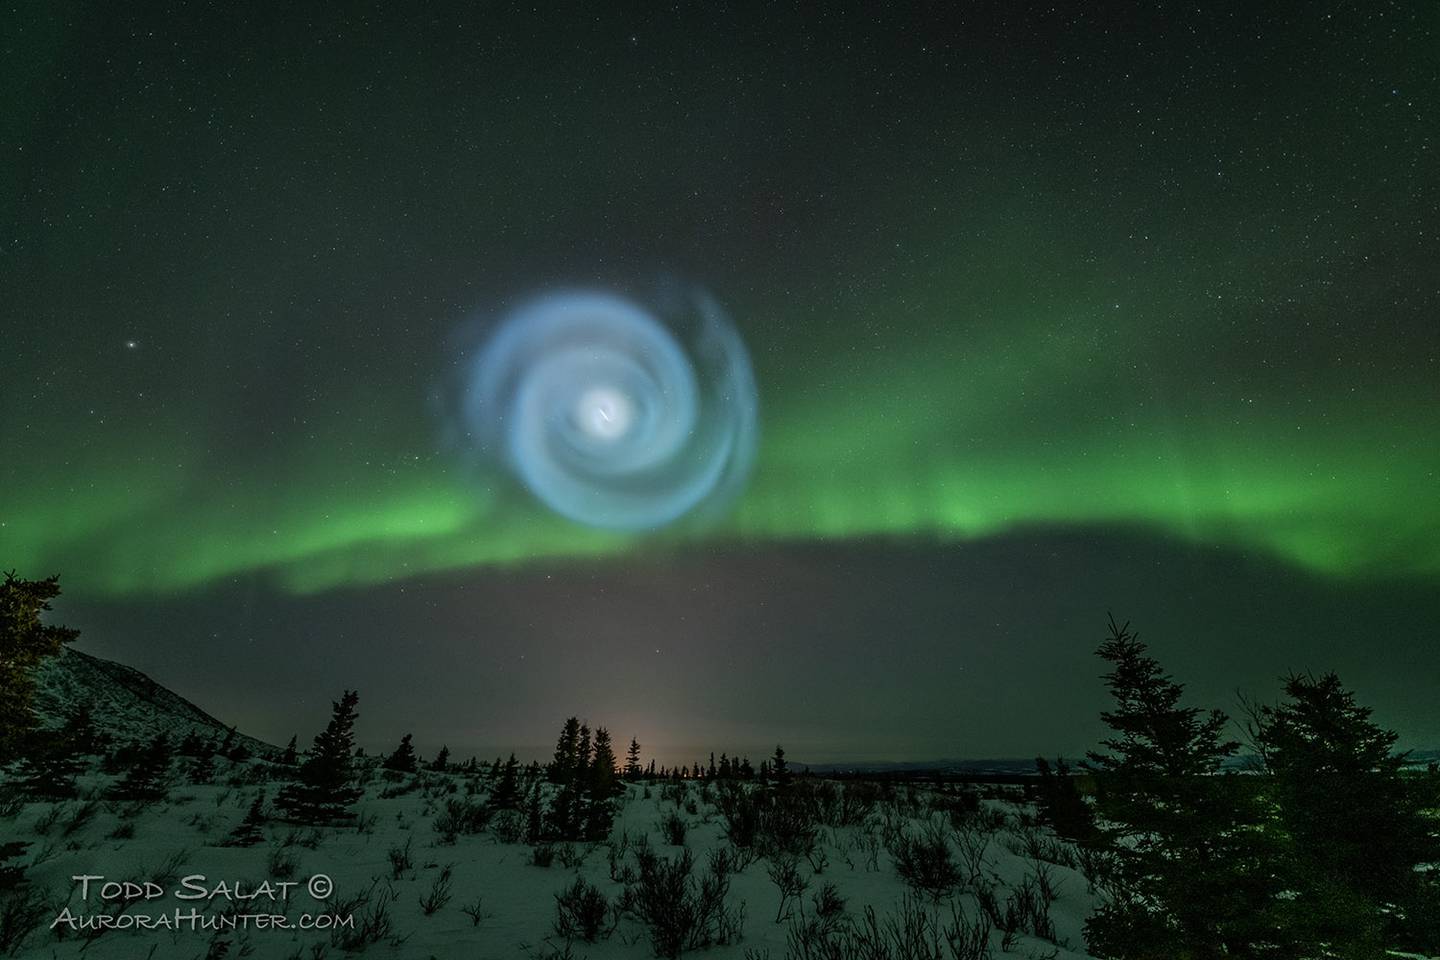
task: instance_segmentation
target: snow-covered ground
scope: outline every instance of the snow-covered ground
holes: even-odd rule
[[[516,960],[529,957],[645,958],[656,955],[651,931],[636,908],[619,909],[627,884],[633,887],[644,848],[671,862],[683,852],[661,824],[672,815],[684,820],[684,847],[695,856],[690,891],[698,890],[719,850],[733,853],[724,900],[733,941],[685,951],[683,955],[742,960],[852,956],[819,952],[822,939],[833,942],[874,925],[883,940],[893,920],[933,942],[988,926],[988,953],[945,948],[934,957],[1084,958],[1081,924],[1097,900],[1071,849],[1033,823],[1032,810],[1004,788],[989,789],[978,805],[955,788],[826,784],[827,796],[854,796],[819,822],[810,854],[755,857],[730,845],[713,784],[627,783],[607,842],[551,845],[549,866],[537,865],[533,847],[506,832],[523,829],[524,811],[493,817],[482,832],[445,836],[434,824],[449,802],[478,805],[487,798],[488,780],[477,775],[426,772],[395,782],[373,775],[349,825],[313,828],[268,819],[253,846],[224,846],[262,789],[272,799],[282,783],[265,779],[279,768],[255,761],[234,765],[220,760],[215,784],[173,786],[164,800],[141,806],[103,798],[111,778],[92,772],[81,778],[81,797],[59,803],[12,803],[0,812],[0,838],[31,841],[23,857],[29,889],[49,898],[17,956],[65,958],[332,958],[347,956]],[[952,892],[916,893],[900,875],[892,851],[901,836],[942,838],[962,879]],[[601,891],[608,909],[596,942],[560,934],[557,897],[579,877]],[[244,915],[283,915],[291,925],[324,913],[352,917],[354,926],[323,931],[266,926]],[[130,925],[171,921],[179,910],[181,928],[72,930],[103,912],[127,916]],[[792,863],[805,892],[782,908],[780,889],[770,875],[775,864]],[[149,883],[148,898],[126,904],[101,898],[109,881]],[[191,929],[190,911],[212,923],[224,914],[236,918],[234,929]],[[1023,907],[1050,898],[1047,926]],[[817,905],[831,883],[844,907]],[[922,960],[912,946],[877,955]],[[807,925],[812,929],[809,952],[798,940]]]

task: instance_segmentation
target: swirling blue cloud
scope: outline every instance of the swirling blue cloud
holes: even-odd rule
[[[466,431],[482,457],[504,466],[541,502],[575,522],[617,530],[646,530],[723,508],[743,487],[754,461],[758,429],[757,392],[748,353],[733,323],[714,300],[699,290],[655,306],[601,290],[549,292],[525,302],[501,319],[468,368],[460,408]]]

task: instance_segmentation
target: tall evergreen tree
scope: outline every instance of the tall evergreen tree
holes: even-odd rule
[[[412,734],[406,733],[401,739],[400,743],[383,763],[385,769],[400,772],[410,773],[417,771],[417,760],[412,741]]]
[[[521,799],[521,790],[519,781],[520,765],[513,752],[500,770],[491,794],[491,804],[498,809],[517,809]]]
[[[787,783],[790,778],[790,773],[782,745],[777,745],[769,764],[770,773],[774,780],[782,784]]]
[[[591,731],[587,723],[581,723],[574,759],[574,772],[575,776],[582,778],[588,773],[593,754],[593,748],[591,738]]]
[[[449,760],[450,752],[447,745],[442,745],[442,747],[430,764],[428,768],[433,771],[443,772],[449,769]]]
[[[1333,956],[1358,957],[1381,956],[1387,948],[1401,944],[1428,950],[1440,948],[1440,925],[1426,929],[1418,920],[1439,917],[1436,886],[1417,867],[1440,860],[1439,827],[1427,817],[1416,779],[1406,779],[1407,755],[1394,750],[1398,735],[1373,723],[1371,709],[1359,705],[1333,672],[1318,677],[1293,675],[1284,682],[1285,700],[1276,706],[1262,706],[1255,712],[1252,732],[1268,773],[1286,843],[1287,886],[1298,894],[1282,903],[1282,924],[1296,949],[1313,950],[1323,943]]]
[[[627,780],[638,780],[643,774],[640,760],[641,754],[641,746],[633,735],[632,740],[627,751],[627,756],[624,771],[624,775]]]
[[[573,778],[577,761],[580,727],[578,718],[572,717],[566,720],[558,739],[553,759],[546,772],[551,783],[560,784],[568,782]]]
[[[609,834],[614,818],[614,796],[623,790],[616,779],[615,760],[608,730],[602,726],[595,731],[594,744],[594,753],[588,776],[588,788],[585,800],[585,823],[583,829],[585,839],[596,841],[605,839]]]
[[[36,582],[18,578],[9,570],[0,584],[0,764],[18,755],[25,735],[35,724],[32,708],[34,685],[33,671],[43,661],[59,653],[64,645],[79,636],[78,630],[41,623],[41,615],[51,610],[49,601],[60,595],[57,575]]]
[[[1102,742],[1108,751],[1088,755],[1098,780],[1098,811],[1119,864],[1120,896],[1103,905],[1086,923],[1086,937],[1092,952],[1125,960],[1168,960],[1266,956],[1260,946],[1275,937],[1267,909],[1277,893],[1262,847],[1261,817],[1251,784],[1221,773],[1222,762],[1237,751],[1239,743],[1224,738],[1225,714],[1180,705],[1184,687],[1168,676],[1127,625],[1119,626],[1110,619],[1110,633],[1097,652],[1112,668],[1104,678],[1116,705],[1101,716],[1116,734]]]
[[[285,748],[281,756],[279,761],[282,765],[291,766],[296,766],[298,762],[297,739],[297,735],[292,735]]]
[[[324,731],[315,738],[313,745],[297,772],[295,781],[283,788],[274,803],[291,818],[302,822],[317,823],[346,819],[354,815],[347,809],[359,799],[364,790],[355,783],[353,728],[357,717],[358,692],[345,690],[340,701],[332,703],[332,717]]]

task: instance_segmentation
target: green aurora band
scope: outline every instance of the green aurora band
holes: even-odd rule
[[[62,440],[23,427],[11,443],[21,464],[0,516],[6,559],[25,573],[61,571],[70,587],[118,596],[164,595],[263,570],[287,591],[305,593],[465,567],[600,556],[682,542],[917,537],[962,541],[1030,526],[1134,525],[1189,541],[1267,552],[1322,575],[1345,578],[1440,575],[1440,454],[1434,441],[1440,420],[1422,385],[1366,384],[1343,363],[1298,383],[1274,377],[1198,383],[1192,368],[1225,361],[1206,357],[1205,324],[1170,321],[1152,337],[1137,336],[1153,316],[1174,316],[1184,302],[1123,302],[1104,289],[1077,303],[971,286],[940,300],[972,303],[973,324],[956,308],[903,301],[885,306],[937,335],[858,356],[843,347],[805,357],[778,343],[756,351],[762,395],[762,446],[755,479],[727,522],[702,530],[679,527],[646,538],[593,531],[552,515],[498,479],[472,476],[436,448],[421,399],[404,402],[404,385],[392,385],[391,414],[357,397],[351,415],[281,444],[282,455],[220,464],[203,442],[204,426],[167,416],[140,432],[122,423],[82,423]]]
[[[903,18],[877,26],[875,49],[831,56],[862,24],[809,16],[763,39],[737,38],[726,15],[708,26],[724,40],[697,49],[691,22],[656,37],[611,23],[608,44],[587,17],[547,26],[539,47],[487,53],[441,18],[375,25],[391,56],[354,56],[299,29],[288,54],[243,16],[221,30],[208,18],[166,17],[154,31],[39,7],[1,86],[15,122],[0,213],[16,225],[0,268],[7,310],[0,347],[0,563],[30,577],[59,572],[67,590],[126,598],[172,594],[257,575],[301,594],[467,568],[612,557],[699,543],[740,550],[782,541],[887,538],[967,541],[1029,528],[1140,528],[1161,536],[1275,557],[1321,576],[1350,580],[1440,577],[1440,351],[1433,5],[1311,14],[1243,6],[1193,14],[1177,10],[1162,46],[1137,45],[1125,29],[1060,30],[1035,51],[977,32],[938,44]],[[736,321],[756,364],[762,438],[754,479],[727,519],[704,530],[680,524],[645,538],[596,532],[551,515],[502,478],[473,475],[440,445],[432,392],[458,360],[444,346],[466,314],[545,285],[598,274],[625,283],[671,266],[711,291]]]

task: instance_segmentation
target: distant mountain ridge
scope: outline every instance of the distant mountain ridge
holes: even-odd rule
[[[193,730],[202,737],[224,737],[230,726],[136,669],[65,647],[60,654],[43,662],[35,671],[36,688],[33,709],[42,728],[61,727],[80,704],[88,705],[95,728],[116,740],[149,740],[162,733],[177,741]],[[268,754],[277,752],[277,747],[236,731],[235,740],[253,753]]]
[[[808,764],[800,760],[792,761],[792,767],[818,774],[833,774],[914,775],[931,774],[948,776],[1003,777],[1038,775],[1035,759],[996,758],[992,759],[945,759],[926,761],[880,761],[849,763],[818,763]],[[1440,750],[1410,750],[1409,755],[1410,767],[1422,767],[1431,762],[1440,762]],[[1257,758],[1249,754],[1228,759],[1224,765],[1227,769],[1241,770],[1249,769],[1257,762]],[[1079,769],[1080,759],[1066,758],[1073,768]]]

